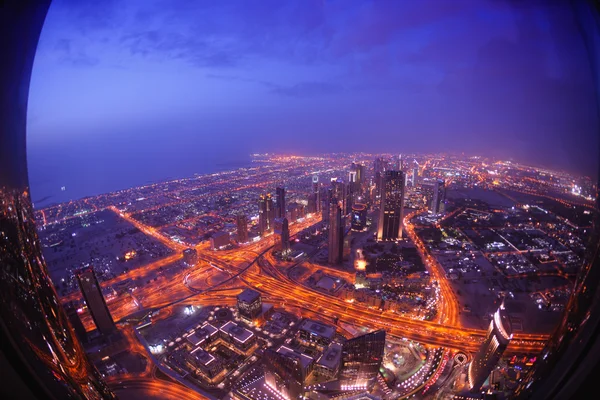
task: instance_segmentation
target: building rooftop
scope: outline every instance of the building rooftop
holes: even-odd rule
[[[197,365],[206,366],[207,366],[212,363],[215,362],[216,358],[212,355],[199,347],[191,351],[190,355],[192,359]]]
[[[196,329],[194,333],[189,335],[187,339],[193,346],[197,346],[203,343],[208,337],[212,336],[218,332],[218,329],[209,323],[205,323],[201,328]]]
[[[221,331],[233,337],[237,341],[241,343],[245,343],[255,335],[252,332],[238,325],[234,321],[229,321],[220,328]]]
[[[305,319],[301,324],[299,328],[300,329],[315,335],[326,338],[331,339],[335,336],[336,328],[333,326],[324,324],[314,320],[309,319]]]
[[[323,353],[317,361],[317,363],[333,371],[339,364],[342,352],[342,345],[338,343],[331,343],[327,349]]]
[[[314,361],[313,358],[305,354],[292,349],[286,346],[282,345],[277,351],[277,353],[294,356],[295,357],[299,359],[303,369],[307,368],[310,364]]]
[[[255,301],[260,298],[260,293],[254,290],[250,289],[247,288],[237,296],[238,301],[241,301],[247,303],[251,303]]]

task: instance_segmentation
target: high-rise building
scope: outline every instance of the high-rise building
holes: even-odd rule
[[[341,209],[338,203],[331,203],[330,206],[328,248],[328,260],[330,264],[338,264],[342,261],[343,253],[343,229]]]
[[[261,314],[262,308],[262,301],[260,293],[254,290],[248,288],[243,291],[237,296],[237,306],[239,315],[249,320],[253,320]]]
[[[281,187],[277,187],[276,190],[277,205],[276,210],[275,218],[285,218],[286,216],[286,209],[285,192],[285,188]]]
[[[439,180],[439,179],[434,182],[433,188],[433,192],[430,211],[434,214],[438,214],[444,211],[444,204],[446,192],[445,184],[445,180]]]
[[[259,232],[261,236],[262,236],[273,231],[273,221],[275,217],[275,211],[273,205],[273,200],[270,194],[268,194],[259,196]]]
[[[267,349],[264,354],[265,376],[265,383],[272,390],[279,394],[278,398],[287,399],[297,399],[302,397],[304,393],[304,384],[314,365],[314,359],[306,354],[300,353],[284,345],[276,351],[272,349]]]
[[[322,208],[321,202],[322,200],[320,194],[320,188],[319,179],[317,175],[313,175],[312,180],[312,184],[314,199],[316,206],[316,208],[314,212],[320,212]]]
[[[415,187],[417,182],[418,174],[418,167],[414,167],[412,171],[412,176],[411,183],[413,187]]]
[[[266,202],[266,198],[263,194],[259,196],[258,205],[258,223],[259,235],[262,236],[267,233],[267,223]]]
[[[396,240],[402,238],[403,217],[404,197],[404,173],[401,171],[388,170],[382,175],[380,189],[380,210],[377,240]]]
[[[238,213],[236,216],[237,232],[238,243],[244,243],[248,242],[248,226],[247,219],[246,215],[242,213]]]
[[[367,208],[365,204],[356,203],[352,208],[351,221],[351,229],[358,231],[362,231],[366,227],[367,213]]]
[[[490,374],[497,364],[512,338],[512,331],[510,319],[505,309],[503,300],[494,314],[489,326],[486,339],[469,365],[468,374],[469,383],[472,391],[479,391]]]
[[[282,255],[287,255],[290,251],[290,243],[289,226],[287,218],[276,218],[274,221],[274,233],[279,236],[279,241],[277,245],[279,251],[281,251]]]
[[[80,342],[85,343],[89,340],[88,339],[87,332],[76,309],[72,304],[68,304],[65,308],[66,313],[70,323],[74,330],[76,335]]]
[[[99,332],[104,335],[110,335],[116,331],[116,327],[102,293],[101,287],[97,279],[93,268],[89,267],[79,271],[76,276],[82,293],[88,309]]]
[[[369,388],[374,384],[379,373],[384,354],[386,334],[385,330],[379,330],[361,336],[350,339],[343,344],[340,366],[340,382],[343,386],[354,389],[363,388]]]

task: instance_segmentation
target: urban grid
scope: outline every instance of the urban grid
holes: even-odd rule
[[[151,184],[33,210],[47,269],[75,333],[88,356],[112,390],[140,389],[180,399],[242,399],[246,400],[435,398],[440,399],[510,398],[528,385],[531,370],[570,299],[592,227],[596,187],[590,178],[487,157],[444,154],[333,154],[316,156],[252,154],[252,166]]]

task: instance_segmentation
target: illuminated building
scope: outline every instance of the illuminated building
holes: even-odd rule
[[[286,216],[285,189],[282,187],[277,187],[276,190],[277,205],[276,209],[275,218],[285,218]]]
[[[85,328],[78,313],[76,308],[71,304],[67,306],[66,305],[65,310],[70,323],[74,330],[76,335],[80,342],[85,343],[88,341],[87,333]]]
[[[343,386],[347,386],[353,388],[361,387],[368,388],[374,383],[379,373],[384,354],[386,334],[385,330],[379,330],[361,336],[350,339],[343,344],[340,365],[340,374],[339,378]]]
[[[331,187],[328,193],[328,199],[329,203],[337,202],[340,204],[342,215],[345,215],[349,213],[351,208],[351,194],[348,189],[348,185],[345,184],[342,179],[339,178],[331,180]]]
[[[381,201],[377,238],[379,241],[396,240],[402,238],[403,217],[404,197],[404,173],[401,171],[387,170],[384,174],[381,179],[380,197]]]
[[[101,287],[97,279],[93,268],[89,267],[79,271],[76,276],[83,296],[89,311],[99,332],[104,335],[110,335],[116,331],[116,327],[102,293]]]
[[[334,326],[322,323],[321,322],[309,319],[305,319],[300,325],[297,334],[297,340],[302,344],[306,346],[315,347],[322,351],[331,343],[336,333],[336,329]]]
[[[374,174],[377,175],[377,174],[382,175],[386,168],[386,162],[380,158],[376,158],[374,161]]]
[[[280,346],[279,350],[267,349],[264,354],[265,374],[265,384],[280,394],[280,396],[286,399],[296,399],[300,397],[304,394],[304,383],[311,372],[314,365],[313,358],[292,349],[286,346]]]
[[[313,175],[312,179],[312,183],[314,200],[316,207],[316,208],[314,212],[320,212],[322,207],[321,201],[319,179],[317,175]]]
[[[276,218],[274,221],[274,233],[279,236],[278,248],[277,250],[281,251],[281,255],[287,255],[290,251],[290,241],[289,226],[287,218]]]
[[[342,261],[343,253],[343,228],[340,206],[336,203],[330,203],[329,223],[328,246],[328,260],[330,264],[337,264]]]
[[[433,185],[433,193],[431,203],[431,207],[430,209],[433,214],[438,214],[443,212],[446,191],[445,184],[445,180],[436,180]]]
[[[256,344],[257,339],[256,335],[247,329],[240,326],[233,321],[229,321],[222,326],[221,326],[219,330],[222,338],[226,341],[233,345],[238,349],[244,352],[248,351],[250,348]]]
[[[217,232],[216,232],[211,236],[210,241],[211,250],[217,250],[221,249],[230,244],[230,236],[228,232],[223,231],[219,231]]]
[[[418,167],[414,167],[416,168],[413,168],[412,173],[411,183],[413,187],[415,187],[417,182],[418,174]]]
[[[238,213],[236,216],[237,231],[237,235],[238,243],[247,243],[248,241],[248,226],[247,219],[246,215],[242,213]]]
[[[270,194],[269,194],[259,196],[259,232],[261,236],[262,236],[273,231],[273,223],[275,212],[273,205],[273,201]]]
[[[317,360],[314,371],[318,381],[327,381],[336,379],[338,375],[342,351],[342,345],[333,341]]]
[[[294,203],[289,204],[288,209],[289,217],[289,221],[293,222],[305,216],[305,207],[303,204],[294,202]]]
[[[188,248],[183,251],[183,258],[184,262],[187,266],[191,266],[195,265],[198,261],[198,257],[197,250],[192,248]]]
[[[494,314],[489,326],[486,339],[469,365],[468,374],[469,383],[472,391],[479,391],[490,374],[497,364],[512,338],[512,330],[509,317],[505,309],[503,300],[499,308]]]
[[[356,204],[352,207],[351,222],[351,229],[358,231],[362,231],[366,227],[367,213],[367,208],[365,204]]]
[[[185,354],[185,359],[191,371],[195,371],[198,374],[203,375],[210,380],[219,374],[223,369],[221,362],[216,357],[199,347],[197,347],[190,352]]]
[[[237,296],[237,303],[238,313],[243,317],[251,321],[258,317],[261,313],[262,309],[262,301],[260,293],[254,290],[247,288]]]

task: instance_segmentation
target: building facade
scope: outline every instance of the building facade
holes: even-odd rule
[[[384,172],[381,178],[380,193],[380,212],[377,239],[381,241],[394,241],[402,238],[403,218],[404,196],[405,187],[404,186],[405,180],[403,171],[388,170]]]
[[[468,374],[469,383],[471,390],[475,392],[480,390],[488,377],[497,364],[512,338],[512,330],[509,317],[502,302],[499,308],[494,314],[489,326],[486,339],[469,365]]]
[[[116,327],[102,293],[101,287],[97,279],[93,268],[89,267],[78,272],[76,276],[83,296],[94,322],[99,332],[104,335],[110,335],[116,331]]]

